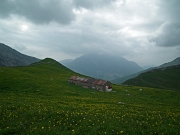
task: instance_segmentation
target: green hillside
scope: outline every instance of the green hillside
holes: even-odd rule
[[[102,92],[90,89],[86,89],[72,84],[68,84],[67,79],[72,76],[77,74],[51,59],[46,59],[30,66],[22,67],[0,67],[0,135],[15,134],[29,134],[42,135],[46,134],[53,135],[68,135],[72,134],[95,135],[131,134],[135,135],[144,134],[146,135],[151,134],[180,134],[180,91],[172,91],[143,87],[130,87],[113,85],[113,92]]]
[[[122,84],[134,85],[139,86],[153,87],[156,88],[169,89],[176,90],[180,90],[180,65],[176,65],[178,66],[174,66],[163,68],[151,70],[147,72],[143,73],[136,77],[132,79],[126,81]]]

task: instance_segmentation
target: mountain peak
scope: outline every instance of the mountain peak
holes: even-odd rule
[[[42,60],[41,61],[41,62],[52,63],[58,62],[57,61],[51,58],[46,58]]]
[[[66,66],[72,70],[73,70],[79,73],[96,78],[98,78],[107,80],[111,81],[110,80],[123,76],[124,76],[144,70],[134,62],[126,60],[125,58],[119,56],[107,54],[102,54],[94,53],[92,54],[87,54],[80,56],[82,57],[77,58],[71,62],[69,62],[66,64],[64,65]]]
[[[38,59],[37,58],[25,55],[17,51],[6,45],[2,43],[0,43],[0,66],[26,66],[38,61],[40,60]]]
[[[46,58],[38,62],[30,64],[33,65],[45,64],[52,65],[63,65],[61,64],[57,61],[51,58]]]

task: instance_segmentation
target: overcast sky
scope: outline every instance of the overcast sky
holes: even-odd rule
[[[93,0],[95,1],[89,0],[0,0],[0,42],[5,44],[25,54],[39,58],[43,58],[50,57],[55,59],[58,61],[65,59],[73,59],[87,53],[107,53],[116,54],[129,60],[134,61],[141,66],[152,65],[157,66],[166,62],[168,62],[180,56],[180,0]]]

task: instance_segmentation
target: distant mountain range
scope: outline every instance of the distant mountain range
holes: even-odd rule
[[[132,79],[130,79],[124,82],[123,84],[130,85],[141,86],[148,87],[161,88],[165,89],[180,90],[180,63],[179,65],[171,66],[166,67],[158,68],[142,73],[136,77]]]
[[[32,64],[32,63],[40,61],[40,59],[37,59],[37,58],[25,55],[17,51],[6,45],[2,43],[0,43],[0,66],[26,66]]]
[[[145,86],[154,87],[176,89],[171,84],[176,85],[180,84],[180,82],[176,83],[172,83],[178,81],[179,81],[179,70],[178,66],[180,65],[180,57],[179,57],[172,61],[161,65],[159,67],[155,67],[145,70],[139,66],[134,62],[126,60],[125,58],[113,55],[99,54],[97,54],[93,53],[95,54],[90,54],[84,55],[74,60],[69,59],[59,62],[61,63],[65,66],[74,71],[91,77],[107,80],[110,80],[111,82],[119,84],[125,82],[124,84],[129,84],[134,85]],[[4,44],[0,43],[0,66],[26,66],[39,61],[41,60],[34,57],[28,56],[19,52]],[[166,78],[170,78],[169,80],[167,79],[166,81],[165,77]],[[158,84],[155,83],[158,82],[162,82]],[[170,87],[166,86],[167,85],[171,85]],[[160,78],[164,76],[165,78],[162,78]],[[174,69],[171,71],[169,70]],[[164,71],[161,73],[159,72]],[[152,75],[149,74],[151,73]],[[142,78],[143,75],[143,80]],[[135,79],[136,81],[133,80]],[[170,81],[172,80],[173,82]],[[162,86],[164,85],[165,87]]]
[[[120,84],[126,81],[127,80],[131,79],[138,76],[139,75],[148,71],[149,71],[156,69],[161,68],[165,67],[163,68],[171,66],[178,65],[180,64],[180,57],[176,58],[176,59],[172,61],[161,65],[157,67],[152,67],[148,69],[138,72],[134,74],[132,74],[128,76],[117,78],[110,81],[117,84]]]
[[[179,57],[174,60],[170,62],[166,63],[163,64],[158,67],[159,68],[167,67],[171,66],[178,65],[180,64],[180,57]]]
[[[151,68],[138,72],[124,77],[118,78],[111,80],[111,82],[116,84],[120,84],[124,82],[129,79],[136,77],[140,74],[151,70],[154,69],[158,68],[156,67],[151,67]]]
[[[61,63],[72,70],[79,73],[96,78],[104,79],[107,80],[111,80],[117,78],[126,76],[143,70],[143,68],[137,65],[135,62],[129,61],[124,58],[119,56],[103,54],[98,54],[95,53],[91,54],[87,54],[75,59],[76,60],[66,60],[59,62]]]

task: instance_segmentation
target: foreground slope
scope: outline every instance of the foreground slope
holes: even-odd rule
[[[17,51],[2,43],[0,43],[0,66],[26,66],[39,61],[39,59],[37,59],[37,58],[25,55]]]
[[[57,134],[61,135],[68,134],[87,134],[91,135],[100,134],[109,134],[107,135],[117,134],[179,134],[180,128],[180,108],[179,110],[180,102],[180,95],[179,91],[171,91],[154,89],[137,87],[129,87],[113,85],[114,92],[102,92],[89,89],[85,89],[81,87],[67,83],[67,79],[73,75],[78,75],[55,61],[51,59],[47,59],[26,67],[0,67],[0,100],[1,98],[0,107],[0,134]]]
[[[74,72],[62,65],[53,59],[47,58],[37,63],[33,63],[32,65],[24,67],[15,67],[13,68],[9,67],[5,68],[1,68],[0,73],[1,71],[1,79],[0,86],[1,90],[9,91],[13,91],[17,90],[22,91],[34,91],[38,90],[42,87],[54,87],[57,85],[62,83],[65,84],[67,83],[68,78],[75,74]]]
[[[122,84],[134,85],[139,86],[153,87],[158,88],[169,89],[176,90],[180,90],[180,65],[175,65],[177,66],[173,66],[164,68],[154,69],[147,72],[143,73],[132,79],[126,81]]]

